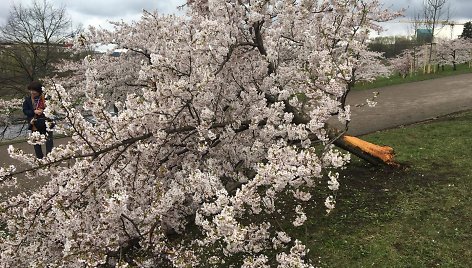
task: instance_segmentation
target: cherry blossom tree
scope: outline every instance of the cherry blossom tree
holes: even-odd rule
[[[350,108],[345,102],[353,82],[360,79],[371,80],[386,70],[382,68],[367,68],[378,63],[377,54],[367,51],[365,42],[370,31],[382,30],[376,22],[388,20],[398,15],[382,9],[377,1],[352,0],[330,1],[287,1],[283,0],[237,1],[193,0],[186,3],[187,15],[183,17],[167,16],[145,12],[140,21],[131,24],[117,23],[115,31],[91,31],[85,42],[113,43],[128,51],[119,57],[89,56],[79,65],[69,66],[77,74],[68,81],[51,80],[45,88],[50,100],[44,113],[65,115],[65,123],[56,125],[56,132],[72,136],[70,143],[56,147],[47,157],[39,160],[11,146],[9,150],[10,156],[29,165],[25,171],[6,166],[0,169],[0,182],[14,186],[19,173],[28,177],[43,176],[50,178],[49,182],[32,193],[11,197],[1,205],[0,220],[6,227],[0,238],[0,262],[4,267],[47,266],[84,267],[93,266],[184,267],[221,265],[231,258],[237,267],[312,267],[302,240],[284,228],[288,223],[298,229],[307,220],[306,209],[313,207],[320,197],[328,212],[334,208],[336,191],[339,187],[339,172],[350,159],[332,145],[340,134],[332,132],[326,122],[334,116],[347,127],[350,120]],[[45,138],[32,134],[31,142],[41,142]],[[117,114],[110,112],[110,104],[117,108]]]
[[[392,70],[396,73],[397,73],[404,78],[412,71],[412,66],[414,66],[414,57],[412,54],[413,50],[406,50],[396,57],[389,60],[390,65],[392,66]]]
[[[436,57],[438,60],[438,64],[445,64],[453,66],[453,70],[457,70],[457,64],[460,63],[468,62],[471,60],[471,56],[472,42],[466,39],[459,38],[452,40],[446,40],[442,39],[438,41],[436,53]]]

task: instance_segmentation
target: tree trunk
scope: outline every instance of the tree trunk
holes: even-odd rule
[[[394,151],[392,147],[386,146],[381,146],[370,143],[358,138],[351,136],[347,135],[343,135],[335,141],[334,145],[349,152],[366,161],[374,165],[384,165],[393,167],[397,167],[401,166],[394,160]]]

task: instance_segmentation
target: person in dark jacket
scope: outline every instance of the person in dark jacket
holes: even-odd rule
[[[30,92],[30,96],[25,98],[23,105],[23,112],[26,116],[29,124],[29,128],[32,132],[37,131],[41,134],[46,135],[46,154],[51,153],[53,146],[53,132],[47,130],[47,119],[43,113],[44,109],[46,108],[46,104],[42,89],[43,87],[41,83],[37,81],[33,81],[28,85],[28,89]],[[44,155],[40,144],[34,146],[35,153],[37,158],[42,159]]]

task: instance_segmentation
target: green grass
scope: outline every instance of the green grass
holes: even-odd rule
[[[323,267],[427,267],[439,266],[444,267],[472,267],[472,164],[470,160],[472,153],[472,111],[431,123],[418,125],[381,132],[366,136],[365,139],[378,144],[387,144],[395,148],[397,155],[397,160],[403,164],[402,169],[380,169],[371,167],[358,160],[354,160],[347,170],[337,197],[337,206],[330,215],[320,217],[314,212],[308,223],[309,237],[305,242],[310,249],[309,258],[317,265]]]
[[[409,76],[403,78],[397,75],[392,76],[388,77],[381,77],[370,83],[357,83],[354,87],[355,90],[372,89],[388,86],[401,84],[421,81],[433,79],[450,76],[468,73],[472,73],[472,68],[468,68],[468,64],[459,64],[456,71],[452,70],[452,66],[446,66],[444,71],[440,70],[435,73],[427,74],[423,74],[422,70],[418,71],[417,75]]]

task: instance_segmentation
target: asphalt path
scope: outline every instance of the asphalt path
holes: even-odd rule
[[[364,90],[352,91],[348,97],[347,102],[351,107],[351,120],[348,133],[357,136],[377,131],[429,120],[449,114],[472,109],[472,74],[464,74],[460,75],[424,81],[386,87],[373,90]],[[8,156],[7,149],[10,144],[4,144],[0,146],[0,166],[7,166],[13,164],[18,165],[19,163]],[[33,146],[23,142],[12,144],[27,153],[34,153]],[[375,107],[370,107],[366,105],[366,100],[372,98],[375,92],[379,92],[378,96],[375,100],[377,103]],[[20,188],[24,187],[28,188],[42,182],[27,182],[21,181]],[[68,138],[55,139],[55,145],[68,142]],[[0,188],[0,196],[2,191]]]
[[[352,106],[351,110],[352,114],[348,133],[357,136],[377,131],[429,120],[449,114],[472,109],[472,74],[464,74],[462,75],[452,76],[430,80],[386,87],[373,90],[352,91],[348,97],[347,102]],[[355,107],[355,105],[362,105],[368,99],[372,97],[375,91],[380,93],[376,99],[377,105],[372,108],[367,105],[359,107]]]

